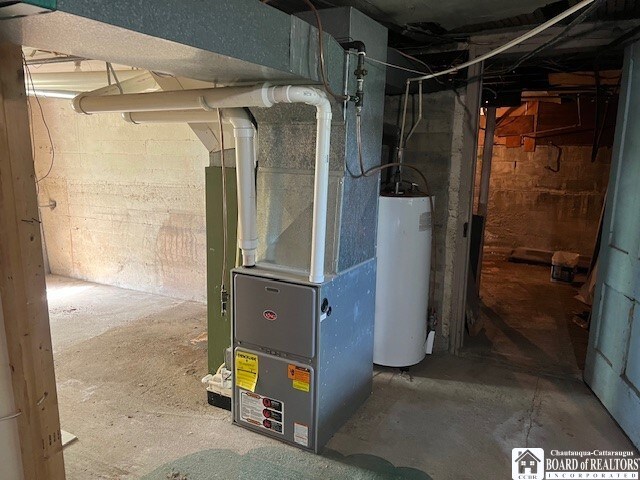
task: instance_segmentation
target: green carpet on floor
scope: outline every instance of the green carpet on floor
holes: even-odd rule
[[[432,480],[432,477],[416,469],[403,467],[397,467],[380,457],[363,454],[344,456],[337,452],[327,451],[321,456],[283,446],[281,447],[265,447],[252,450],[243,455],[227,450],[213,449],[195,453],[165,464],[144,477],[143,480],[267,480],[313,480],[317,479],[380,480]]]

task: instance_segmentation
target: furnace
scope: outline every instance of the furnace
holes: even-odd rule
[[[236,424],[279,439],[297,446],[317,452],[370,394],[372,379],[375,275],[375,261],[369,261],[343,273],[328,277],[322,285],[312,284],[305,278],[262,269],[236,269],[233,274],[234,348],[233,361],[234,365],[233,416]]]

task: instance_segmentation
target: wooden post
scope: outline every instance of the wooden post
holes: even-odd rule
[[[65,478],[56,387],[51,342],[36,191],[27,102],[25,91],[21,47],[3,42],[0,46],[0,289],[5,329],[0,335],[6,334],[16,409],[21,414],[17,417],[24,474],[26,480],[59,480]]]
[[[496,107],[488,107],[486,110],[486,119],[484,145],[483,150],[481,174],[478,203],[478,215],[482,216],[482,231],[480,235],[480,240],[477,260],[475,284],[476,286],[476,293],[479,299],[483,258],[484,238],[488,216],[488,208],[491,170],[493,154],[494,140],[496,125]]]
[[[490,107],[486,109],[486,116],[485,135],[483,151],[482,164],[478,204],[478,214],[486,218],[488,207],[489,191],[491,170],[496,122],[496,107]]]

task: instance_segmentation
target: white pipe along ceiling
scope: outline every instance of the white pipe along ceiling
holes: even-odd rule
[[[119,95],[102,95],[98,92],[81,93],[73,99],[73,107],[79,114],[110,113],[122,112],[125,120],[134,123],[157,123],[164,122],[209,123],[216,120],[211,111],[222,108],[223,119],[232,124],[234,131],[236,154],[236,171],[238,183],[238,241],[243,257],[243,267],[255,266],[257,245],[257,225],[255,175],[256,154],[255,141],[255,128],[248,114],[242,107],[270,107],[277,103],[302,103],[316,107],[316,119],[317,123],[311,256],[309,282],[320,284],[324,282],[324,266],[329,168],[329,154],[332,112],[330,102],[325,93],[315,88],[302,86],[270,86],[265,84],[251,87],[227,87]]]

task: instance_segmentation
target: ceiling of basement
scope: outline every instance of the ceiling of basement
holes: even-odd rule
[[[429,34],[458,36],[488,30],[537,24],[544,22],[576,3],[580,0],[344,0],[312,0],[320,8],[327,8],[339,6],[352,6],[387,26],[391,30],[390,44],[400,44],[404,38],[414,43],[421,41],[421,31]],[[636,0],[601,0],[601,4],[591,16],[591,20],[607,20],[640,18],[640,2]],[[262,0],[289,13],[307,10],[305,2],[301,0]]]
[[[342,5],[352,5],[375,17],[383,18],[398,26],[419,23],[434,23],[446,30],[455,30],[465,26],[490,22],[510,17],[533,12],[549,3],[549,0],[445,0],[335,0],[330,3]]]

